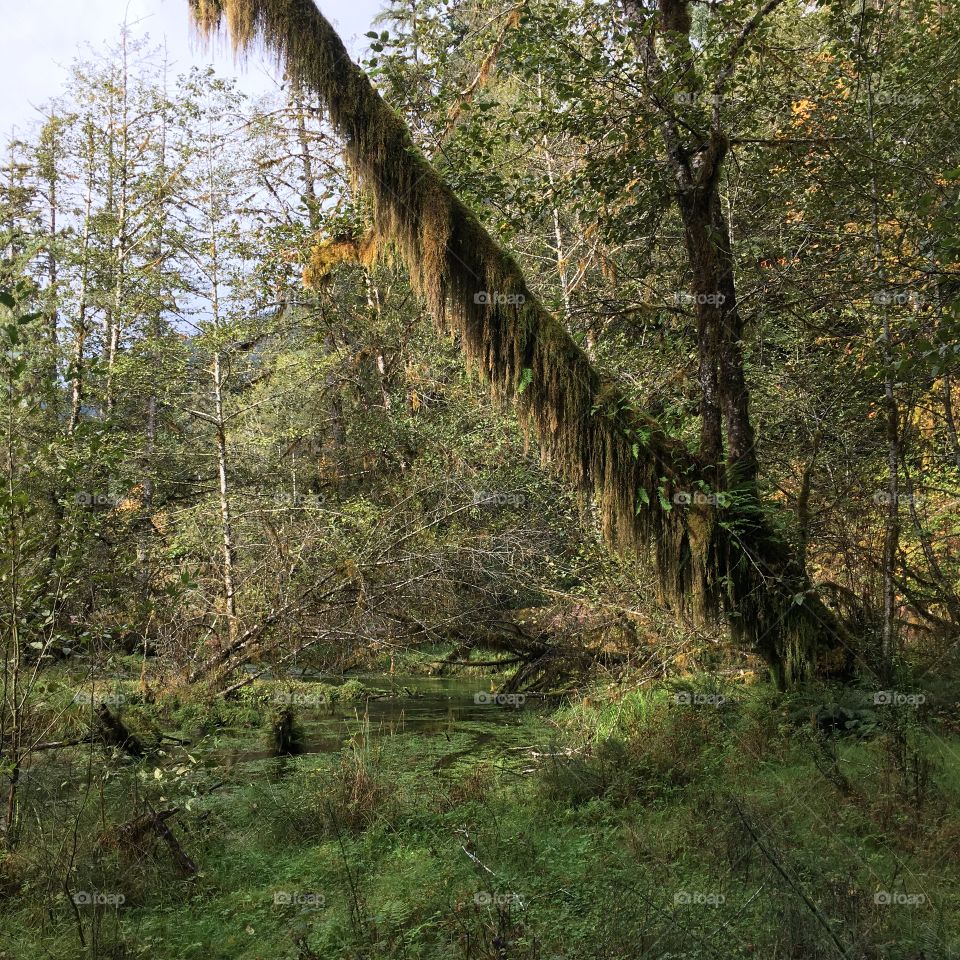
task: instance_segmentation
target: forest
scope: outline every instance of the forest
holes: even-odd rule
[[[333,25],[346,0],[174,0],[198,47],[269,57],[279,82],[256,97],[210,65],[172,65],[163,45],[125,24],[73,60],[68,78],[0,150],[0,960],[667,960],[947,960],[960,957],[960,318],[960,5],[954,0],[384,0],[355,57]]]

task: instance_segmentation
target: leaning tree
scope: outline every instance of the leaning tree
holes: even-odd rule
[[[559,321],[533,296],[517,263],[497,243],[418,150],[404,121],[379,95],[312,0],[189,0],[197,26],[208,37],[225,21],[238,51],[261,39],[274,51],[291,76],[318,96],[334,129],[343,138],[348,162],[371,202],[377,239],[398,249],[414,284],[438,324],[454,332],[471,367],[482,371],[496,400],[515,402],[523,425],[536,434],[544,460],[579,489],[597,497],[605,537],[614,550],[651,556],[664,598],[705,618],[726,616],[734,638],[746,642],[764,658],[777,682],[784,685],[810,675],[819,661],[839,669],[850,665],[850,639],[840,622],[818,596],[794,553],[775,531],[757,491],[745,386],[729,376],[714,402],[726,406],[732,431],[724,465],[716,442],[694,453],[669,436],[654,418],[634,406],[621,386],[600,373]],[[726,252],[711,249],[708,228],[715,211],[713,181],[722,155],[722,139],[708,141],[686,198],[685,224],[705,272],[699,285],[712,285],[723,272]],[[728,311],[701,323],[702,354],[720,377],[738,363],[740,331]],[[675,493],[726,488],[722,497],[676,498]]]

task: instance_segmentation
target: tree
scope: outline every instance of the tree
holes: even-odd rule
[[[783,543],[774,535],[748,494],[744,509],[721,519],[717,511],[698,504],[674,510],[672,496],[704,478],[705,465],[666,435],[656,420],[632,408],[616,385],[604,381],[561,325],[538,304],[519,270],[413,146],[408,131],[350,59],[338,37],[310,0],[280,4],[258,0],[191,0],[199,28],[211,33],[225,14],[237,46],[247,45],[262,35],[326,105],[331,122],[345,140],[350,161],[371,197],[377,229],[400,249],[412,277],[434,316],[450,324],[460,337],[469,362],[481,367],[497,397],[518,397],[524,421],[536,428],[544,455],[572,482],[599,495],[605,534],[617,549],[636,549],[652,543],[664,593],[683,605],[694,595],[703,612],[715,612],[724,604],[733,615],[734,631],[755,643],[781,684],[808,674],[814,664],[817,646],[836,647],[843,630],[813,592]],[[742,429],[746,399],[738,387],[733,353],[739,345],[732,328],[727,339],[710,348],[718,364],[723,361],[730,376],[726,397],[739,435],[738,457],[748,483],[753,475],[751,442]]]

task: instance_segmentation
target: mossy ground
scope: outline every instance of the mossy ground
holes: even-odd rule
[[[372,737],[362,724],[341,752],[211,766],[192,747],[173,748],[141,765],[95,753],[95,788],[60,781],[54,766],[25,778],[26,819],[20,845],[1,865],[0,958],[37,957],[264,958],[488,958],[783,957],[944,958],[957,956],[960,805],[960,737],[934,715],[911,708],[871,709],[827,735],[810,720],[838,697],[824,688],[786,696],[763,686],[686,685],[641,692],[607,688],[555,712],[521,713],[512,725],[474,724],[431,734]],[[146,799],[156,808],[179,806],[173,829],[201,872],[184,879],[161,842],[123,846],[115,830]],[[124,905],[71,908],[65,890],[123,891]],[[261,730],[224,729],[218,745],[250,746]],[[75,823],[79,838],[71,870],[64,850]]]

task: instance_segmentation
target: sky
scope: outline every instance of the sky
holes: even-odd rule
[[[4,28],[0,37],[0,142],[6,140],[14,127],[24,133],[39,120],[38,106],[60,93],[71,60],[88,52],[88,44],[96,49],[118,38],[121,24],[126,20],[135,35],[148,34],[154,43],[166,46],[173,74],[187,70],[191,65],[213,63],[221,74],[238,77],[241,90],[256,94],[272,88],[277,71],[269,55],[251,54],[243,64],[235,63],[232,53],[221,44],[211,52],[198,42],[190,28],[187,0],[2,0]],[[356,57],[367,42],[364,37],[383,0],[319,0],[318,5],[339,31],[352,54]]]

